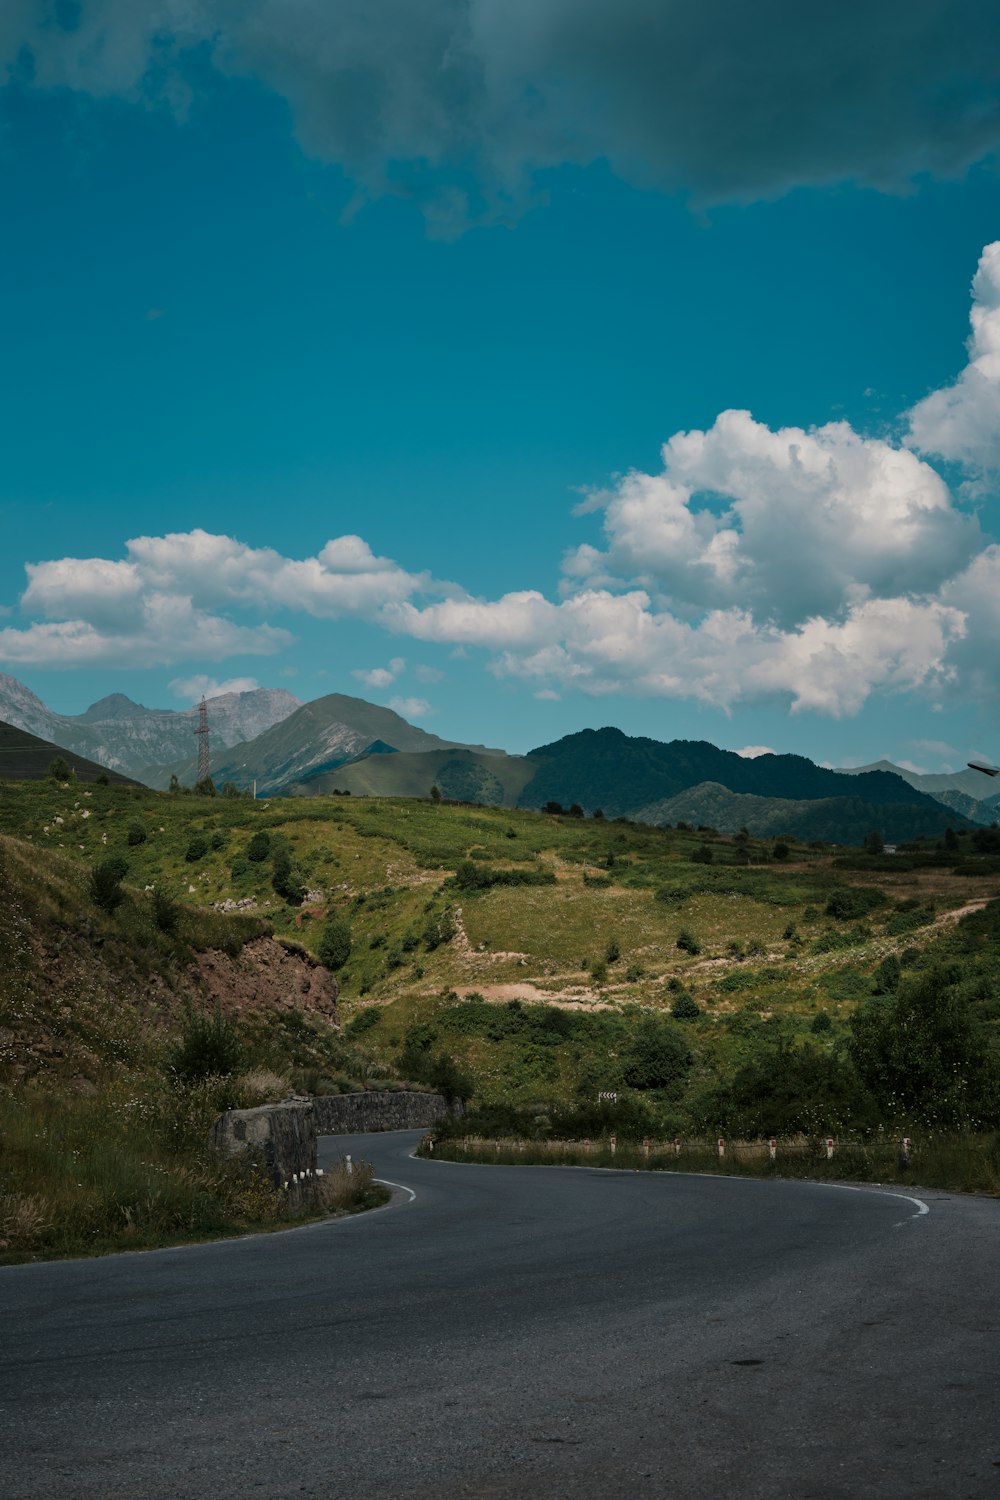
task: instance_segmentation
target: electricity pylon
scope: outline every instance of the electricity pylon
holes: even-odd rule
[[[208,715],[206,700],[203,695],[199,709],[199,720],[198,725],[194,732],[199,741],[198,748],[198,759],[197,780],[200,784],[210,778],[211,772],[211,763]]]

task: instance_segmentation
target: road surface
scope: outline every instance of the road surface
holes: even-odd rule
[[[1000,1496],[1000,1202],[916,1191],[916,1196],[795,1183],[550,1168],[475,1167],[410,1159],[419,1132],[324,1140],[323,1155],[373,1159],[379,1176],[401,1186],[385,1210],[285,1233],[189,1248],[0,1270],[0,1493],[8,1500],[227,1500],[246,1497],[548,1500],[975,1500]]]

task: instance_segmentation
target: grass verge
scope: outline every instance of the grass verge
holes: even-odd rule
[[[610,1139],[582,1141],[465,1138],[423,1141],[417,1153],[420,1157],[492,1165],[553,1165],[748,1176],[762,1178],[885,1183],[1000,1196],[1000,1134],[914,1136],[910,1145],[908,1163],[903,1161],[899,1140],[881,1136],[866,1140],[837,1140],[832,1158],[827,1157],[825,1141],[802,1138],[779,1139],[773,1161],[766,1142],[728,1142],[721,1158],[715,1141],[682,1141],[679,1153],[673,1142],[620,1142],[613,1148]]]
[[[253,1162],[221,1158],[206,1144],[209,1127],[225,1104],[218,1079],[182,1089],[142,1079],[84,1097],[31,1090],[0,1097],[0,1134],[4,1152],[0,1168],[0,1265],[146,1249],[277,1229],[318,1216],[316,1210],[291,1213],[283,1196]],[[389,1193],[372,1180],[372,1168],[357,1162],[351,1175],[335,1167],[322,1180],[318,1210],[323,1214],[357,1212],[386,1202]]]

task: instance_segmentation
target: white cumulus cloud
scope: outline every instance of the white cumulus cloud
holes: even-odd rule
[[[978,539],[977,524],[957,510],[942,477],[915,455],[881,440],[864,438],[843,421],[808,431],[798,428],[770,429],[743,411],[725,411],[708,431],[678,432],[662,448],[663,468],[659,474],[628,473],[611,492],[591,498],[587,508],[603,507],[606,552],[585,545],[568,555],[564,567],[568,589],[621,577],[642,584],[683,613],[738,606],[760,620],[791,624],[843,609],[852,599],[932,591],[973,555]]]
[[[953,384],[926,397],[909,411],[907,440],[915,449],[957,462],[975,471],[1000,471],[1000,240],[984,247],[972,285],[971,333],[967,343],[968,362]]]

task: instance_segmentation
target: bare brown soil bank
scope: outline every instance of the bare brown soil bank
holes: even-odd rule
[[[331,973],[303,950],[295,949],[271,938],[260,938],[246,944],[235,957],[217,949],[194,955],[196,961],[191,973],[199,992],[225,1010],[241,1013],[248,1010],[292,1009],[314,1012],[328,1022],[337,1023],[338,983]]]

